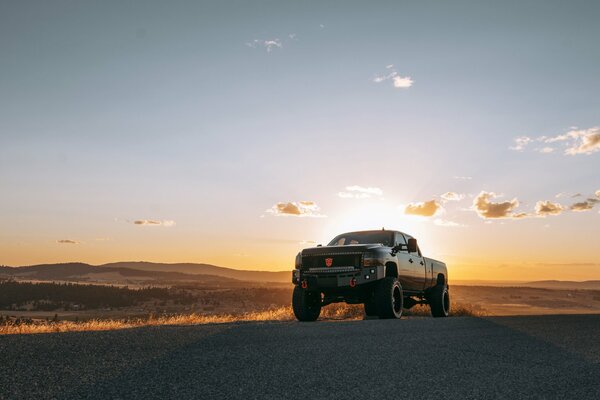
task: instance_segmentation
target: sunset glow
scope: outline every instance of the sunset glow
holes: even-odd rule
[[[99,3],[67,12],[66,5],[41,4],[37,13],[17,1],[0,7],[0,264],[13,266],[78,261],[96,264],[118,261],[197,262],[248,270],[291,271],[298,250],[324,243],[345,230],[394,229],[413,234],[428,255],[446,262],[455,280],[600,280],[600,79],[598,75],[600,25],[592,14],[573,14],[560,9],[567,4],[544,8],[523,5],[519,13],[499,14],[494,6],[475,3],[468,7],[441,4],[435,13],[419,2],[380,8],[354,4],[343,13],[329,3],[317,13],[307,4],[274,3],[267,14],[247,3],[237,4],[235,16],[216,2],[172,9],[168,3],[117,11]]]

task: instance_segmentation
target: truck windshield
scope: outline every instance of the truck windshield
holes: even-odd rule
[[[386,246],[392,247],[393,239],[393,232],[379,231],[374,231],[370,232],[352,232],[339,235],[332,240],[327,246],[339,246],[357,244],[382,244]]]

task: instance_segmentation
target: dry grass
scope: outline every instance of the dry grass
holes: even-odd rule
[[[44,321],[25,323],[8,323],[0,326],[0,335],[15,334],[29,334],[88,331],[102,331],[150,326],[173,325],[196,325],[226,323],[250,321],[258,322],[275,321],[290,321],[295,320],[291,307],[285,306],[271,309],[266,311],[261,311],[238,314],[204,315],[194,313],[190,314],[167,315],[154,317],[118,320],[104,320],[96,319],[78,322],[74,321]],[[349,305],[342,303],[336,303],[323,308],[319,319],[326,320],[359,320],[364,318],[363,305]],[[458,303],[453,305],[451,316],[484,316],[485,312],[480,308],[471,305]],[[412,316],[430,316],[429,308],[425,306],[416,306],[409,310],[405,311],[405,315]]]

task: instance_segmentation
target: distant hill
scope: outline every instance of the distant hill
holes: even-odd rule
[[[574,290],[578,289],[587,290],[600,290],[600,280],[576,281],[545,280],[539,281],[503,281],[481,280],[452,280],[449,285],[470,286],[482,286],[505,287],[525,287],[536,288],[557,289]]]
[[[19,267],[0,267],[0,277],[12,277],[24,279],[46,281],[86,281],[114,283],[122,282],[139,283],[167,283],[190,282],[217,285],[229,285],[238,286],[244,283],[234,279],[211,275],[194,275],[177,272],[157,271],[145,271],[125,268],[111,267],[104,268],[83,263],[63,263],[61,264],[48,264]]]
[[[269,272],[271,271],[252,271],[240,270],[207,264],[181,263],[168,264],[164,263],[140,262],[119,262],[100,265],[99,268],[125,268],[148,271],[178,272],[188,274],[197,274],[218,276],[235,279],[243,281],[264,282],[291,282],[291,271]]]
[[[35,280],[124,280],[128,279],[137,280],[168,281],[199,281],[208,283],[227,282],[232,283],[236,280],[242,282],[273,282],[282,283],[291,281],[291,272],[246,271],[233,269],[206,264],[183,263],[179,264],[170,264],[143,262],[119,262],[95,266],[84,263],[68,263],[50,264],[16,267],[0,267],[0,276],[11,276]]]
[[[536,281],[524,283],[518,286],[524,286],[538,288],[561,289],[568,289],[572,290],[577,289],[600,290],[600,280],[576,281],[569,281],[547,280],[542,281]]]

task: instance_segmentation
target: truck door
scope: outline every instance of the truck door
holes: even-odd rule
[[[405,291],[417,291],[422,290],[421,283],[422,277],[419,270],[415,267],[420,266],[417,261],[415,264],[415,257],[408,253],[407,248],[407,242],[405,237],[400,233],[395,233],[395,245],[402,245],[402,249],[395,254],[398,260],[398,267],[399,281]]]
[[[412,253],[408,253],[409,257],[408,261],[412,267],[413,274],[414,278],[414,284],[415,290],[421,291],[425,290],[427,277],[426,274],[426,269],[425,260],[422,255],[420,250],[417,245],[417,251]],[[406,240],[411,237],[406,234]]]

